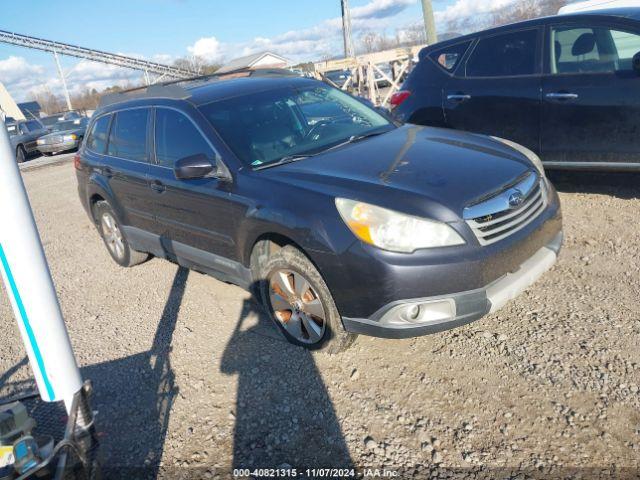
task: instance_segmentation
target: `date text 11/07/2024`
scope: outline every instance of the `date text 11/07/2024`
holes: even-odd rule
[[[296,478],[300,477],[309,478],[358,478],[359,476],[355,469],[317,468],[295,469],[297,468],[274,468],[272,469],[234,469],[233,474],[234,478],[244,479],[245,478]],[[368,468],[361,471],[361,478],[395,478],[399,476],[398,472],[394,470],[382,469]]]

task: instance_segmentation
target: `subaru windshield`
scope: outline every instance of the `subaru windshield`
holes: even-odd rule
[[[240,96],[203,105],[200,109],[233,152],[246,164],[256,168],[262,168],[308,157],[350,142],[394,129],[395,125],[382,115],[358,100],[333,87],[316,85],[306,88],[283,88]]]

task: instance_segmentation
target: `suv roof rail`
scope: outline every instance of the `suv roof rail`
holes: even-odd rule
[[[185,88],[179,85],[184,83],[199,82],[205,83],[212,80],[227,80],[236,78],[257,77],[297,77],[301,75],[286,69],[274,68],[265,68],[261,69],[243,69],[227,72],[207,74],[193,77],[177,79],[147,86],[146,85],[125,90],[109,94],[102,96],[99,107],[103,107],[128,100],[142,98],[166,98],[187,100],[191,96],[190,92]]]
[[[187,99],[191,96],[189,92],[180,86],[171,84],[169,81],[167,84],[158,84],[134,88],[101,96],[99,107],[103,107],[128,100],[136,99],[149,98]]]

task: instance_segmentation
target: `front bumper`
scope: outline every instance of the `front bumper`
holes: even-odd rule
[[[61,143],[51,144],[38,144],[37,149],[42,153],[56,153],[74,149],[78,147],[78,141],[76,140],[74,141],[70,141]]]
[[[386,338],[409,338],[447,330],[470,323],[498,310],[529,287],[554,265],[562,245],[563,233],[559,232],[547,246],[541,248],[532,256],[522,263],[518,269],[511,273],[506,274],[482,288],[449,295],[397,301],[384,306],[367,319],[343,317],[343,323],[346,331],[354,333]],[[419,307],[419,317],[414,322],[407,320],[407,313],[411,307]]]

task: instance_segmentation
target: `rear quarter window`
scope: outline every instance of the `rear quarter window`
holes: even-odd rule
[[[429,54],[429,57],[441,68],[448,72],[453,72],[459,64],[471,44],[471,41],[465,42],[439,49]]]
[[[105,155],[108,136],[108,133],[111,115],[106,115],[99,118],[95,121],[87,138],[86,144],[86,148],[93,152]]]

